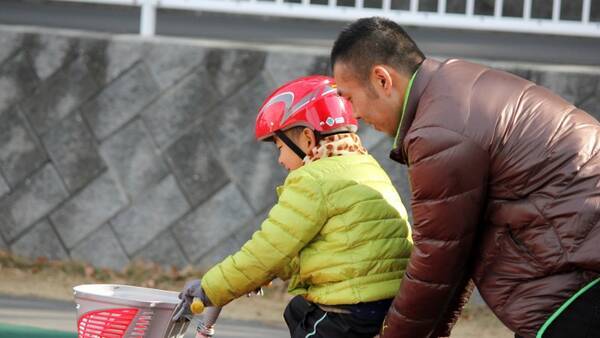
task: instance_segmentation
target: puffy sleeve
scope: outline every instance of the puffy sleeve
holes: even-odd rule
[[[409,174],[412,192],[413,230],[414,247],[399,292],[395,298],[382,328],[382,338],[441,336],[448,333],[471,290],[469,283],[469,259],[484,208],[489,159],[486,151],[471,140],[453,131],[437,127],[428,127],[412,131],[405,140],[409,163]]]
[[[327,218],[326,202],[318,181],[310,177],[291,174],[286,181],[280,194],[278,202],[271,210],[267,219],[262,223],[261,227],[243,247],[236,253],[228,257],[208,271],[203,277],[202,284],[204,291],[213,304],[221,306],[263,285],[276,277],[287,278],[293,271],[295,260],[301,250],[319,233]]]

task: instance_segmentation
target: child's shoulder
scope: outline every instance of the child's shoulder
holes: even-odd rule
[[[327,180],[336,180],[343,176],[351,175],[355,173],[364,172],[365,170],[374,171],[380,171],[381,167],[377,161],[370,155],[350,155],[346,156],[340,156],[325,158],[305,165],[289,173],[286,180],[295,180],[301,178],[311,178],[318,181]]]

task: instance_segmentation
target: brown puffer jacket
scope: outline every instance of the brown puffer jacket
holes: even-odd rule
[[[600,274],[600,125],[596,119],[544,88],[511,74],[460,60],[437,61],[426,59],[414,81],[400,128],[398,148],[393,150],[390,157],[409,166],[414,224],[414,247],[403,283],[384,324],[382,337],[447,337],[472,289],[472,280],[487,304],[506,326],[524,337],[533,337],[549,316],[571,296]]]

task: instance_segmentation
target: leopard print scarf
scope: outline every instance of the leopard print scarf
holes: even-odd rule
[[[311,149],[307,155],[303,160],[305,165],[306,164],[310,163],[322,158],[337,156],[341,156],[349,154],[368,154],[367,150],[363,147],[358,135],[354,133],[341,133],[343,134],[338,134],[327,136],[320,140],[319,144]]]

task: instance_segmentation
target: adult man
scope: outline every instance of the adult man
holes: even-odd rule
[[[413,41],[398,24],[380,18],[367,18],[356,21],[341,32],[331,52],[331,62],[340,94],[352,102],[355,115],[384,133],[396,137],[391,158],[408,166],[412,193],[414,247],[402,286],[389,312],[381,333],[381,337],[447,337],[470,293],[473,280],[483,298],[500,320],[519,336],[526,337],[588,337],[600,337],[600,247],[600,124],[592,117],[542,87],[513,75],[461,60],[438,61],[426,58]]]

